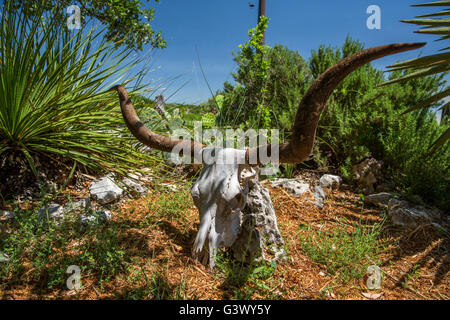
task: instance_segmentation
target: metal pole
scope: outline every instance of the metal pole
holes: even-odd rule
[[[260,22],[261,16],[266,16],[266,0],[259,0],[258,17],[258,23]],[[265,45],[265,30],[264,33],[262,40],[262,44]]]

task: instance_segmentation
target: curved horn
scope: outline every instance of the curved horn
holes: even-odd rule
[[[194,141],[188,140],[171,139],[171,138],[158,134],[145,127],[139,118],[129,97],[124,87],[119,85],[111,88],[110,90],[117,90],[119,97],[122,115],[127,126],[133,135],[142,143],[152,148],[166,152],[172,152],[177,145],[180,150],[188,150],[189,154],[194,157],[197,157],[200,152],[205,146],[202,144]]]
[[[279,163],[300,163],[308,158],[312,150],[320,115],[329,97],[333,91],[345,77],[358,68],[368,63],[373,60],[397,53],[415,49],[422,47],[427,43],[401,43],[397,44],[385,45],[367,49],[346,58],[329,68],[316,79],[306,93],[299,105],[295,119],[291,141],[279,145]],[[246,162],[255,160],[260,163],[258,156],[259,152],[266,152],[270,155],[271,145],[265,145],[246,150]]]

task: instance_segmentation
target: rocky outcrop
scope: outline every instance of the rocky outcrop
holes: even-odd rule
[[[237,239],[231,247],[235,258],[239,261],[250,261],[254,259],[275,260],[283,259],[286,255],[284,248],[284,242],[278,228],[277,220],[269,192],[267,189],[262,186],[257,178],[249,180],[249,190],[245,207],[242,211],[240,225],[240,231]]]
[[[384,209],[387,211],[387,214],[393,225],[409,228],[416,227],[420,225],[433,225],[438,226],[442,216],[442,211],[436,208],[428,208],[422,205],[413,204],[408,201],[400,199],[399,197],[391,193],[385,192],[369,195],[364,198],[366,203],[369,203]]]

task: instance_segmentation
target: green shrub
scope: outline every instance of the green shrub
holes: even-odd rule
[[[396,83],[385,87],[378,87],[385,79],[383,73],[369,64],[355,71],[338,86],[330,98],[326,109],[321,116],[316,143],[316,150],[313,155],[317,163],[323,166],[323,155],[327,155],[327,164],[338,169],[344,178],[352,179],[352,166],[367,156],[372,156],[379,160],[383,160],[387,174],[393,177],[396,183],[409,192],[421,195],[424,199],[444,207],[449,207],[448,195],[450,191],[449,155],[449,143],[429,156],[428,147],[450,126],[446,124],[438,125],[435,114],[425,109],[402,115],[404,111],[437,92],[444,83],[443,75],[413,79],[400,84]],[[363,49],[362,43],[347,38],[342,48],[335,48],[320,46],[317,51],[313,51],[310,64],[313,76],[317,77],[330,66],[343,58]],[[395,71],[389,78],[395,78],[408,72]]]
[[[219,96],[223,96],[220,101],[222,105],[219,111],[218,122],[221,126],[237,126],[242,124],[248,128],[278,128],[284,132],[291,129],[298,105],[309,84],[311,76],[307,64],[298,52],[293,51],[280,45],[276,45],[272,48],[268,46],[262,46],[259,41],[262,30],[266,27],[262,24],[250,31],[248,42],[242,46],[240,51],[235,55],[234,59],[238,66],[237,72],[232,74],[236,84],[225,83],[223,91],[219,92]],[[210,104],[215,103],[211,99]]]

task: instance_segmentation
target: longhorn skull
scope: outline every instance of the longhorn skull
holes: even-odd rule
[[[204,165],[200,176],[192,187],[191,192],[194,202],[200,213],[200,225],[193,249],[193,254],[198,257],[207,239],[209,243],[209,254],[210,266],[214,267],[214,260],[217,249],[221,247],[231,247],[238,237],[240,226],[240,220],[241,210],[245,207],[248,188],[248,180],[255,176],[256,172],[252,166],[261,165],[260,151],[273,150],[271,145],[260,146],[244,150],[213,148],[208,148],[200,142],[174,139],[154,133],[143,125],[136,113],[125,89],[121,86],[114,86],[119,95],[121,109],[126,125],[135,137],[141,142],[153,148],[166,152],[174,152],[174,150],[182,150],[198,160],[202,159]],[[328,69],[315,80],[304,96],[298,107],[295,119],[291,141],[276,146],[279,151],[279,163],[300,163],[307,159],[312,150],[320,115],[331,93],[345,77],[353,71],[371,61],[389,55],[423,47],[426,43],[399,43],[371,48],[347,57]],[[232,156],[237,162],[219,162],[225,156]],[[207,162],[204,158],[212,158],[216,160]],[[255,163],[250,163],[250,159],[256,159]]]

